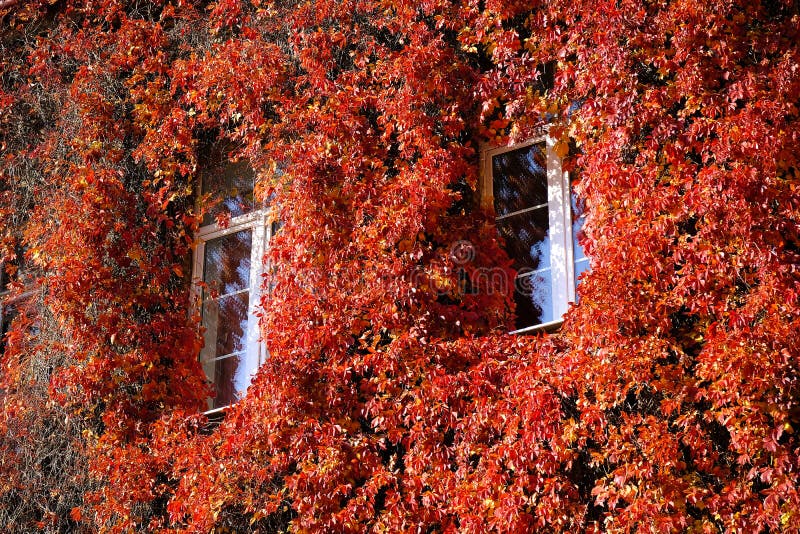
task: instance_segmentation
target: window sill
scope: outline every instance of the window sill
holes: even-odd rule
[[[559,319],[557,320],[551,321],[515,330],[508,333],[514,335],[521,334],[525,334],[537,332],[551,332],[558,329],[561,325],[563,323],[563,319]]]
[[[233,406],[233,404],[205,411],[202,414],[207,417],[207,423],[202,430],[202,433],[209,434],[215,430],[225,419],[226,411]]]

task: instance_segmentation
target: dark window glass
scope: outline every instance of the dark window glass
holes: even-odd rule
[[[514,268],[519,271],[526,269],[536,270],[550,266],[549,254],[548,221],[548,210],[546,206],[520,214],[500,219],[496,222],[499,233],[504,238],[506,251],[514,262]]]
[[[249,287],[251,260],[252,234],[248,229],[210,240],[206,242],[205,249],[203,280],[207,285],[211,294],[227,295]]]
[[[219,357],[244,350],[248,323],[248,314],[249,296],[247,291],[204,301],[203,308],[204,325],[206,329],[207,341],[213,341],[213,346],[206,347],[209,357]]]
[[[202,225],[213,224],[217,215],[224,214],[234,217],[251,212],[255,205],[254,195],[255,175],[248,162],[238,162],[208,168],[201,174],[202,186],[202,193],[211,195],[211,207],[204,217]]]
[[[219,358],[203,363],[203,367],[207,375],[214,385],[216,394],[214,398],[209,399],[209,409],[221,408],[229,405],[237,401],[239,397],[239,393],[244,389],[240,383],[240,379],[241,371],[240,367],[241,354],[233,354],[225,357]]]
[[[548,322],[553,320],[552,283],[551,269],[545,269],[539,271],[519,274],[515,282],[515,291],[514,298],[516,305],[516,328],[521,329],[534,325]]]
[[[537,143],[529,146],[495,155],[492,159],[493,190],[496,215],[500,217],[522,210],[529,209],[547,204],[547,169],[544,143]]]

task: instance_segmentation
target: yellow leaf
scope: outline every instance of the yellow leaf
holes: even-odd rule
[[[568,155],[569,151],[569,147],[567,143],[563,141],[558,141],[554,146],[553,150],[556,156],[560,158],[564,158]]]

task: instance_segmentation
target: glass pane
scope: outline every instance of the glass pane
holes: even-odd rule
[[[501,216],[535,206],[547,203],[547,172],[545,150],[545,144],[542,142],[499,154],[492,157],[492,171],[495,209],[497,216]]]
[[[252,237],[249,229],[208,241],[205,245],[205,252],[203,278],[212,296],[229,294],[249,287]]]
[[[576,193],[572,190],[571,195],[572,231],[574,257],[576,262],[586,257],[583,249],[579,242],[582,237],[582,228],[585,220],[583,203],[578,197]]]
[[[245,350],[248,321],[249,294],[246,292],[207,300],[203,304],[203,325],[205,329],[205,346],[201,354],[201,360],[207,361],[217,357]]]
[[[239,355],[232,355],[224,358],[217,359],[204,363],[204,368],[207,375],[214,385],[216,395],[213,399],[209,399],[209,408],[212,409],[227,406],[237,401],[239,397],[239,393],[244,391],[249,384],[249,375],[242,377],[242,375]]]
[[[519,271],[526,270],[535,270],[550,267],[550,248],[548,210],[546,206],[532,211],[516,215],[497,221],[497,227],[500,234],[505,240],[505,249],[514,262],[514,268]]]
[[[553,320],[552,279],[550,268],[537,272],[518,276],[515,282],[515,292],[514,296],[517,316],[516,329],[520,329],[548,322]]]
[[[245,214],[254,209],[254,185],[255,175],[248,162],[237,162],[209,168],[201,175],[203,194],[210,194],[213,206],[204,216],[203,225],[212,224],[217,214],[226,213],[233,217]]]
[[[218,395],[208,401],[211,409],[232,404],[246,390],[259,362],[257,331],[249,322],[251,258],[253,234],[250,228],[207,241],[204,248],[203,281],[208,285],[204,290],[202,306],[202,322],[205,329],[205,346],[201,352],[200,358],[206,373]]]

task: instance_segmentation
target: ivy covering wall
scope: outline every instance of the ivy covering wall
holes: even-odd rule
[[[27,279],[13,284],[12,295],[27,291],[7,338],[0,373],[0,522],[13,532],[37,529],[48,532],[530,532],[793,532],[800,526],[799,370],[800,264],[800,8],[795,1],[406,1],[382,0],[242,2],[33,0],[0,3],[0,252],[10,275],[23,262]],[[209,389],[197,357],[202,342],[189,294],[193,236],[201,221],[197,177],[205,148],[216,142],[228,147],[227,159],[249,161],[258,175],[258,194],[275,205],[283,228],[270,243],[261,327],[270,355],[245,396],[215,428],[201,415]],[[548,335],[508,336],[515,311],[509,291],[469,283],[482,268],[514,275],[490,214],[478,203],[478,147],[525,140],[546,122],[561,147],[587,210],[583,244],[592,263],[561,329]],[[475,247],[469,263],[452,256],[453,244],[467,239]]]

